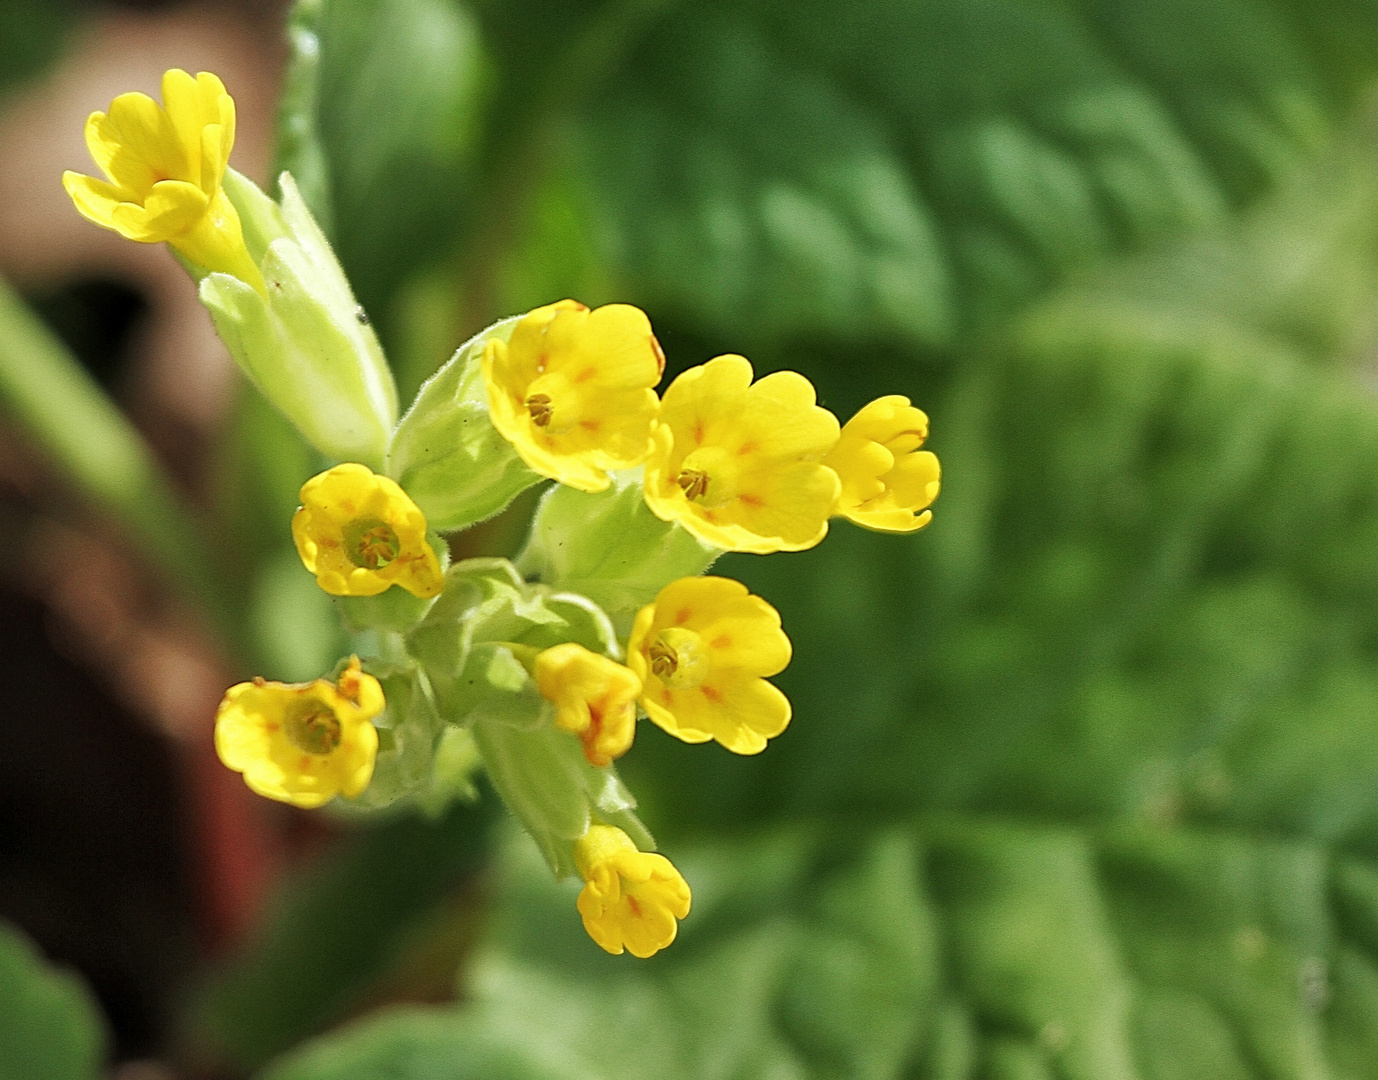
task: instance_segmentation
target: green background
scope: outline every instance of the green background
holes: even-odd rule
[[[565,295],[644,306],[676,371],[726,351],[806,374],[842,418],[878,394],[905,393],[928,412],[945,479],[932,526],[915,536],[872,535],[841,522],[815,551],[719,562],[779,608],[796,653],[778,682],[796,706],[793,725],[758,758],[677,743],[645,724],[622,768],[662,846],[694,885],[694,909],[674,947],[647,962],[603,956],[582,934],[569,885],[552,885],[529,844],[489,809],[386,821],[283,890],[258,948],[226,963],[189,1011],[188,1038],[269,1079],[890,1078],[909,1080],[1336,1080],[1373,1076],[1378,1052],[1378,266],[1378,3],[1340,0],[730,0],[605,2],[322,0],[296,5],[278,159],[296,174],[388,347],[406,399],[468,329]],[[220,596],[239,647],[269,675],[296,677],[335,647],[321,607],[291,591],[273,529],[316,464],[259,402],[245,401],[228,442],[219,525],[259,584],[246,600]],[[291,1049],[354,1010],[412,936],[435,932],[439,898],[477,862],[486,865],[482,895],[446,917],[475,928],[458,1006],[397,1008]]]

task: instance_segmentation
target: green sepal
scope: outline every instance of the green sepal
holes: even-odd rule
[[[604,611],[585,597],[526,582],[509,561],[496,558],[479,558],[457,563],[447,572],[445,588],[424,619],[406,634],[407,653],[425,668],[441,720],[467,729],[499,794],[530,832],[558,877],[574,870],[572,846],[594,820],[619,825],[645,850],[653,846],[650,836],[632,812],[635,803],[612,769],[599,769],[587,762],[578,738],[553,726],[553,707],[538,690],[528,668],[539,651],[570,640],[609,656],[620,655],[614,627]]]
[[[389,674],[377,674],[386,699],[386,709],[373,722],[378,731],[379,745],[373,776],[367,789],[349,804],[366,810],[385,807],[404,797],[421,794],[431,789],[433,764],[437,745],[444,728],[433,703],[425,675],[418,667]]]
[[[634,812],[636,801],[612,768],[596,768],[585,759],[579,739],[548,724],[530,732],[495,721],[479,720],[471,729],[489,776],[505,803],[528,831],[558,879],[575,872],[573,845],[594,822],[613,824],[627,833],[640,850],[654,850],[654,840]]]
[[[420,388],[416,399],[396,429],[388,450],[386,470],[419,506],[432,527],[445,531],[459,530],[499,513],[520,493],[543,479],[524,464],[516,451],[491,423],[480,359],[487,341],[509,339],[519,315],[494,324],[462,345],[447,364]]]
[[[620,655],[615,629],[604,612],[585,597],[525,582],[507,559],[481,558],[458,563],[447,572],[445,588],[423,621],[407,633],[407,650],[427,669],[444,719],[453,724],[469,724],[480,718],[530,729],[544,722],[550,708],[535,690],[526,669],[527,656],[518,656],[512,647],[535,652],[570,640],[614,658]]]
[[[281,207],[251,180],[231,168],[226,168],[222,181],[222,188],[238,214],[245,244],[254,263],[260,265],[272,242],[288,236],[288,228]]]
[[[253,245],[267,244],[259,264],[267,288],[267,297],[236,277],[214,272],[201,279],[199,293],[228,349],[247,376],[319,451],[336,460],[357,461],[380,470],[397,412],[396,388],[375,333],[358,306],[329,245],[299,195],[290,174],[281,175],[283,200],[277,217],[247,191],[248,180],[236,181],[237,200],[253,212]]]
[[[605,491],[591,495],[566,486],[555,486],[542,498],[533,521],[527,544],[515,562],[523,574],[551,586],[583,595],[602,608],[612,620],[620,636],[625,636],[640,606],[651,602],[664,586],[677,579],[702,574],[722,552],[698,540],[676,523],[667,523],[656,517],[644,503],[640,468],[615,474],[612,485]]]

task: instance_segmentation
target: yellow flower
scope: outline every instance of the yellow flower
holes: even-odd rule
[[[780,673],[791,659],[791,644],[781,628],[778,612],[735,580],[712,576],[680,579],[661,590],[654,603],[641,609],[635,620],[628,646],[628,665],[645,683],[641,704],[652,721],[672,735],[692,744],[712,740],[739,754],[756,754],[788,725],[792,711],[787,697],[763,677]]]
[[[625,666],[572,642],[567,642],[538,653],[533,664],[533,676],[539,692],[556,706],[555,725],[580,737],[588,762],[598,767],[605,767],[628,750],[633,742],[636,718],[635,704],[642,691],[641,679]]]
[[[869,529],[907,533],[921,528],[933,518],[927,509],[940,491],[940,466],[935,454],[919,450],[928,435],[928,417],[912,405],[907,397],[892,394],[867,404],[843,427],[839,442],[824,462],[839,475],[841,490],[835,513]]]
[[[426,538],[426,521],[419,508],[393,480],[375,474],[364,465],[346,462],[309,479],[299,492],[302,504],[292,519],[292,532],[301,559],[323,590],[336,596],[373,596],[396,584],[422,599],[437,596],[443,585],[438,558]]]
[[[663,373],[664,357],[643,311],[620,303],[591,310],[569,299],[533,311],[518,321],[508,342],[493,340],[486,345],[481,361],[492,422],[532,470],[582,491],[597,492],[609,487],[608,471],[640,464],[651,451],[650,433],[659,407],[654,388]]]
[[[692,897],[688,885],[670,861],[659,854],[639,852],[624,831],[607,825],[593,825],[575,844],[575,862],[586,883],[576,902],[588,935],[607,952],[620,955],[626,949],[639,958],[646,958],[675,941],[678,920],[688,916]]]
[[[676,521],[701,541],[726,550],[760,553],[800,550],[814,546],[825,536],[840,486],[836,475],[820,463],[838,440],[838,422],[832,414],[815,404],[815,392],[808,380],[794,372],[777,372],[752,383],[752,366],[741,356],[723,356],[681,374],[664,393],[654,448],[645,468],[644,493],[649,508],[664,521]]]
[[[244,243],[239,216],[220,186],[235,136],[235,105],[217,75],[201,71],[195,78],[180,69],[170,69],[162,77],[163,106],[141,93],[124,93],[112,101],[109,113],[93,112],[87,119],[85,134],[88,150],[110,182],[67,171],[62,182],[80,213],[93,222],[133,240],[152,243],[166,241],[190,261],[209,270],[228,273],[264,291],[263,280]]]
[[[370,721],[384,709],[384,694],[377,680],[362,672],[357,657],[353,657],[336,684],[322,678],[302,685],[257,680],[230,687],[216,712],[215,743],[220,760],[229,768],[242,773],[248,786],[260,795],[306,808],[319,807],[340,793],[353,799],[365,790],[372,776],[378,745],[378,733]]]

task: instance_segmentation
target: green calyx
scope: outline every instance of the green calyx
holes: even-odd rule
[[[278,205],[244,177],[227,169],[225,191],[240,214],[251,255],[259,261],[267,296],[230,274],[212,273],[201,279],[198,293],[236,362],[262,393],[298,427],[307,440],[328,457],[381,468],[398,409],[395,385],[375,333],[360,309],[330,246],[302,200],[290,173],[281,176],[282,202]]]
[[[456,531],[495,515],[522,492],[543,478],[525,465],[513,447],[491,423],[480,359],[487,341],[508,339],[517,320],[512,317],[493,325],[460,347],[449,362],[423,386],[393,436],[387,455],[387,472],[407,490],[435,529]]]
[[[662,587],[679,578],[699,575],[709,568],[721,552],[700,542],[677,524],[662,521],[649,510],[642,495],[641,469],[616,474],[612,485],[604,492],[589,494],[558,485],[543,497],[532,524],[529,538],[516,563],[523,573],[556,588],[577,592],[595,602],[607,613],[620,635],[625,636],[638,609],[653,600]]]

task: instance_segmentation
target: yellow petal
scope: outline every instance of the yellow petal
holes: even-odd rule
[[[66,171],[63,176],[63,184],[79,212],[90,221],[109,229],[116,229],[114,211],[122,200],[122,190],[112,185],[72,171]]]
[[[217,103],[215,124],[220,130],[220,145],[217,159],[220,163],[218,174],[213,177],[203,175],[203,185],[213,181],[217,187],[222,181],[224,169],[227,165],[235,141],[236,127],[236,114],[233,98],[227,94],[223,94]]]
[[[144,242],[157,242],[175,239],[197,224],[205,215],[208,204],[205,194],[196,185],[180,180],[165,180],[154,185],[142,206],[130,203],[121,203],[113,212],[114,225],[126,237]]]
[[[778,674],[788,665],[792,656],[792,648],[788,638],[780,628],[779,616],[771,606],[758,596],[748,596],[735,603],[699,631],[710,654],[714,671],[740,670],[764,677]]]
[[[586,492],[604,491],[610,483],[609,471],[642,463],[650,453],[659,401],[652,387],[659,380],[664,361],[644,313],[628,305],[610,305],[591,311],[570,301],[531,312],[516,323],[509,341],[492,340],[486,345],[481,361],[492,423],[532,470]]]
[[[186,152],[167,112],[145,94],[127,93],[117,97],[111,102],[108,124],[101,126],[111,137],[151,169],[155,180],[191,180],[190,168]]]
[[[815,455],[820,458],[836,444],[839,434],[839,423],[830,412],[816,406],[816,395],[812,384],[803,376],[791,371],[783,371],[764,376],[747,391],[743,420],[752,428],[751,437],[762,441],[772,456]]]
[[[199,187],[209,197],[213,197],[220,186],[226,164],[225,156],[227,149],[224,145],[221,127],[217,124],[208,124],[200,130],[200,148],[201,170]]]
[[[710,738],[735,753],[746,755],[758,753],[765,749],[768,740],[780,734],[787,726],[791,717],[791,706],[786,696],[769,682],[759,678],[723,678],[691,690],[674,691],[672,710],[674,730],[666,726],[648,704],[646,711],[651,719],[670,733],[687,741],[698,742]]]
[[[204,116],[196,79],[183,70],[174,68],[164,72],[161,85],[163,106],[187,164],[187,172],[182,178],[204,189],[202,181],[202,132],[205,125],[214,118]],[[213,187],[205,193],[211,195]]]
[[[87,119],[85,137],[88,149],[96,163],[109,179],[124,192],[123,201],[141,201],[159,178],[148,163],[122,142],[109,117],[103,112],[93,112]]]

